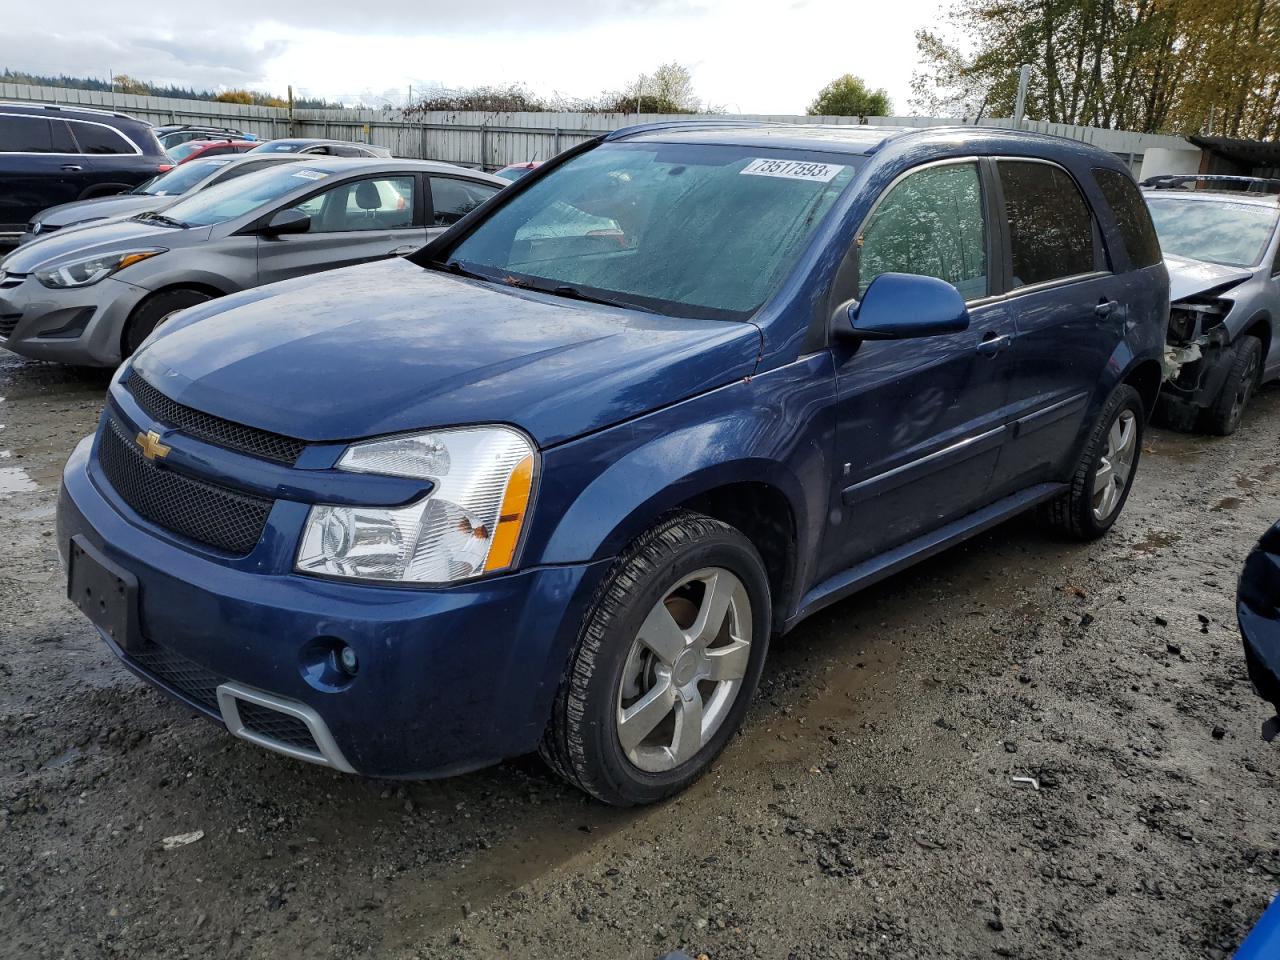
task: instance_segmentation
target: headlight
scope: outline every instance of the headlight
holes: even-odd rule
[[[395,508],[314,505],[308,514],[295,567],[300,572],[370,580],[445,583],[507,569],[513,564],[526,517],[536,470],[536,453],[530,441],[519,431],[500,426],[440,430],[352,445],[338,462],[338,469],[427,480],[435,484],[428,495],[408,506]]]
[[[133,264],[165,252],[165,248],[149,248],[120,253],[115,253],[77,260],[55,266],[39,268],[34,273],[39,282],[49,288],[66,288],[87,286],[96,283],[108,276]]]

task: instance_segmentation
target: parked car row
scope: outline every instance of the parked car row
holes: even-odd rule
[[[1214,282],[1173,298],[1208,302],[1185,344],[1170,322],[1170,272],[1181,210],[1212,210],[1209,195],[1142,194],[1121,160],[1086,144],[1014,131],[803,127],[696,121],[621,129],[503,178],[425,161],[298,156],[282,140],[157,177],[141,206],[86,224],[92,205],[43,216],[52,227],[0,262],[0,338],[28,357],[119,365],[98,429],[68,460],[59,507],[58,543],[68,567],[68,593],[131,670],[256,745],[340,770],[400,778],[453,774],[537,749],[564,778],[609,804],[652,803],[700,777],[742,723],[772,638],[846,595],[1029,509],[1055,534],[1085,541],[1105,535],[1125,507],[1163,380],[1209,392],[1213,353],[1265,335],[1254,323],[1223,323],[1249,280],[1220,258],[1241,226],[1187,244]],[[1247,271],[1274,255],[1274,216]],[[282,162],[232,176],[226,172],[268,157]],[[1262,350],[1251,383],[1275,372]]]
[[[23,103],[0,103],[0,247],[13,243],[30,230],[34,217],[48,208],[65,203],[124,193],[180,164],[199,159],[252,152],[316,154],[325,156],[390,158],[389,150],[372,145],[317,138],[294,138],[264,142],[234,129],[182,124],[156,127],[121,113],[78,107]]]

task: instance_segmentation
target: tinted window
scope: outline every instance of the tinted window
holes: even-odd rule
[[[1045,163],[1001,160],[997,165],[1003,190],[1010,235],[1013,288],[1092,272],[1095,268],[1092,220],[1088,206],[1072,178],[1060,167]]]
[[[859,298],[878,275],[891,272],[930,276],[951,282],[967,300],[987,295],[986,241],[980,180],[976,164],[966,163],[930,167],[909,175],[884,196],[862,232],[859,262]]]
[[[824,216],[852,179],[859,157],[790,152],[776,157],[759,157],[760,146],[638,142],[606,143],[563,163],[497,209],[452,251],[458,262],[504,283],[513,280],[548,291],[563,286],[675,315],[736,319],[752,314],[783,281]]]
[[[499,187],[476,184],[452,178],[443,178],[431,177],[431,193],[434,213],[433,224],[437,226],[446,226],[455,223],[498,191]]]
[[[132,154],[136,152],[118,132],[109,127],[93,123],[70,121],[72,130],[80,149],[79,152],[86,154]]]
[[[15,116],[0,116],[0,153],[48,153],[54,151],[52,128],[50,120],[39,117]]]
[[[1094,168],[1093,173],[1101,191],[1110,206],[1129,254],[1131,265],[1135,268],[1150,266],[1161,261],[1161,249],[1148,209],[1136,184],[1131,177],[1119,171],[1102,168]]]
[[[320,233],[398,229],[413,226],[415,177],[387,177],[357,181],[341,184],[297,206],[312,217],[311,233]]]

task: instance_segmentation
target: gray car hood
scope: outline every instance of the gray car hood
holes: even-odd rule
[[[1170,302],[1177,302],[1197,294],[1237,285],[1253,277],[1253,269],[1236,267],[1185,258],[1166,254],[1165,261],[1170,281]]]
[[[124,217],[150,210],[155,210],[174,201],[175,197],[140,194],[126,194],[91,199],[62,204],[46,209],[34,220],[47,226],[61,227],[87,220]]]
[[[26,274],[46,264],[107,253],[126,252],[129,247],[170,247],[188,244],[198,236],[207,237],[210,227],[177,228],[125,219],[109,221],[43,237],[18,248],[1,262],[0,266],[9,273]]]

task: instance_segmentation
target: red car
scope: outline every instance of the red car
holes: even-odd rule
[[[176,165],[181,164],[193,159],[245,153],[262,143],[259,141],[250,141],[224,138],[220,139],[192,140],[177,145],[167,151]]]

